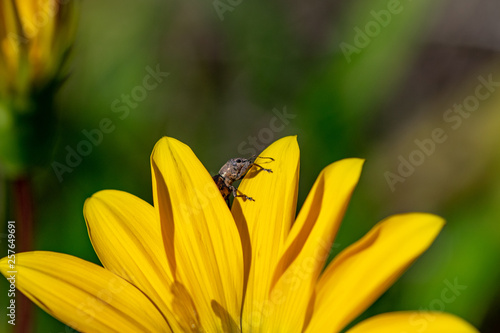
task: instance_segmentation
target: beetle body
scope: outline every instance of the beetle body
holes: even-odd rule
[[[232,184],[236,181],[242,179],[250,169],[251,167],[256,166],[272,174],[272,169],[266,169],[259,165],[255,163],[256,156],[249,159],[241,158],[233,158],[228,161],[222,166],[217,175],[213,176],[213,179],[222,195],[225,201],[229,204],[229,199],[231,192],[234,197],[244,197],[246,200],[255,201],[252,197],[249,197],[243,194],[238,194],[236,188]],[[259,157],[262,158],[268,158],[266,157]],[[270,158],[268,159],[275,160]]]

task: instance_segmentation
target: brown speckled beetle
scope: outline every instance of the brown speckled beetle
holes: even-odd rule
[[[265,158],[274,161],[274,159],[270,157],[257,157],[253,156],[251,159],[239,158],[232,158],[222,166],[217,175],[213,176],[213,180],[214,180],[225,201],[229,204],[229,199],[231,192],[234,197],[242,197],[250,201],[255,201],[253,198],[246,195],[237,193],[238,190],[232,185],[234,182],[243,178],[248,171],[252,166],[256,166],[269,173],[273,173],[271,169],[267,169],[258,164],[255,163],[256,158]]]

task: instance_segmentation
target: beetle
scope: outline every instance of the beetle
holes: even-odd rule
[[[274,161],[274,159],[270,157],[257,157],[253,156],[249,159],[241,158],[233,158],[227,161],[221,168],[217,174],[212,177],[225,201],[229,204],[229,198],[232,192],[234,197],[242,197],[250,201],[256,201],[252,198],[242,193],[240,194],[237,193],[238,190],[232,185],[235,181],[242,179],[253,166],[257,166],[262,170],[272,174],[272,169],[267,169],[254,162],[258,158],[265,158]]]

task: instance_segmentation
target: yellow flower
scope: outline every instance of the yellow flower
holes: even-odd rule
[[[46,151],[52,148],[53,119],[55,115],[52,102],[56,91],[63,81],[66,74],[64,67],[72,43],[76,28],[76,14],[77,0],[0,0],[0,166],[8,177],[15,177],[26,172],[29,168],[46,162]],[[36,151],[27,148],[37,146]]]
[[[15,267],[17,288],[50,314],[80,331],[95,332],[339,332],[377,299],[434,240],[445,222],[439,216],[417,213],[392,216],[377,224],[366,236],[343,251],[323,270],[328,253],[354,188],[358,181],[363,163],[360,159],[345,159],[332,164],[322,171],[299,213],[295,219],[298,184],[299,152],[296,137],[286,137],[274,143],[261,154],[275,159],[264,163],[274,173],[260,172],[257,167],[252,168],[240,185],[241,192],[254,198],[255,202],[236,199],[230,211],[208,173],[189,147],[174,139],[164,137],[156,144],[151,157],[153,180],[154,206],[128,193],[111,190],[98,192],[86,201],[84,211],[90,238],[104,268],[69,255],[47,252],[18,253]],[[396,312],[376,316],[353,327],[349,332],[440,332],[466,333],[478,331],[459,318],[443,313]],[[9,277],[8,259],[0,260],[1,273]]]
[[[71,45],[76,26],[75,21],[75,0],[1,0],[0,5],[0,101],[8,96],[30,94],[32,89],[41,89],[55,79],[62,63]]]

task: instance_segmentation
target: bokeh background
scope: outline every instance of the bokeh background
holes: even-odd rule
[[[57,95],[56,138],[49,161],[34,172],[35,232],[33,249],[65,252],[98,263],[88,238],[82,211],[84,200],[101,189],[122,189],[152,202],[149,156],[156,141],[165,134],[187,143],[213,175],[228,158],[252,155],[248,148],[258,149],[283,136],[297,134],[301,150],[300,207],[320,170],[335,160],[348,157],[366,157],[364,170],[331,253],[332,257],[367,232],[378,221],[391,214],[413,211],[433,212],[446,218],[447,224],[432,247],[359,319],[394,310],[443,310],[463,317],[484,332],[500,332],[500,87],[492,85],[489,96],[458,123],[444,120],[446,111],[474,96],[480,77],[500,83],[500,4],[497,0],[397,1],[401,10],[377,29],[374,14],[387,9],[392,1],[358,0],[354,1],[174,0],[81,1],[80,23],[70,61],[71,75]],[[109,118],[115,126],[71,172],[63,173],[61,182],[52,168],[54,162],[65,164],[68,146],[75,150],[79,142],[86,139],[83,131],[97,129],[103,118]],[[149,68],[170,73],[138,100],[133,98],[128,107],[123,99],[142,84]],[[38,309],[33,324],[34,332],[69,332],[73,331]],[[426,142],[439,127],[447,138],[443,143],[435,143],[432,153],[419,155],[415,139]],[[421,157],[414,170],[391,185],[387,180],[388,172],[398,175],[401,159],[408,159]],[[2,222],[11,219],[9,182],[2,182]],[[452,302],[445,302],[442,293],[449,283],[463,286]],[[359,48],[347,56],[341,49],[348,44]],[[12,329],[2,319],[0,332]],[[365,39],[358,35],[367,28],[372,29]],[[1,280],[1,290],[7,290],[7,283]],[[53,127],[40,122],[51,132]],[[5,318],[3,302],[0,313]]]

